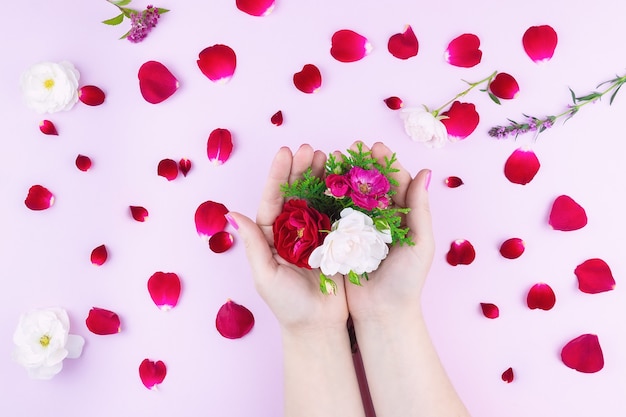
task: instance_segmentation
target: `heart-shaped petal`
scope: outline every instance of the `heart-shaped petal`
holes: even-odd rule
[[[459,36],[450,42],[445,52],[444,57],[448,63],[455,66],[468,68],[476,65],[481,62],[482,56],[482,51],[479,49],[480,45],[480,39],[474,34],[465,33]]]
[[[192,163],[189,159],[183,158],[179,161],[179,169],[185,178],[192,167]]]
[[[508,73],[500,72],[495,77],[489,85],[489,89],[493,95],[501,99],[513,99],[518,95],[519,91],[519,86],[515,78]]]
[[[50,208],[54,204],[55,198],[53,194],[46,187],[39,185],[32,185],[29,190],[27,196],[25,200],[25,205],[30,209],[36,211],[44,210]]]
[[[275,125],[276,126],[281,126],[283,123],[283,115],[282,111],[278,110],[274,115],[272,115],[270,119],[271,123]]]
[[[407,25],[404,32],[392,35],[388,41],[388,51],[396,58],[405,60],[418,54],[419,46],[418,40],[411,26]]]
[[[148,217],[148,211],[145,207],[139,206],[129,206],[130,211],[132,218],[138,222],[144,222]]]
[[[609,266],[604,260],[597,258],[592,259],[589,259],[576,267],[575,274],[578,280],[579,289],[584,293],[593,294],[614,290],[616,283]]]
[[[178,302],[181,290],[181,282],[177,274],[169,272],[165,273],[160,271],[154,273],[148,280],[147,287],[152,300],[161,310],[168,310],[176,306]]]
[[[80,88],[78,94],[79,100],[85,104],[92,106],[97,106],[103,104],[105,100],[105,94],[103,90],[96,86],[92,85],[88,85]]]
[[[528,56],[535,62],[543,62],[548,61],[552,58],[558,42],[558,37],[556,32],[550,25],[543,25],[539,26],[532,26],[526,30],[522,38],[523,47]]]
[[[167,158],[162,160],[158,163],[157,170],[158,175],[165,178],[169,181],[176,179],[178,175],[178,164],[172,159]]]
[[[446,259],[449,264],[453,266],[462,265],[468,265],[472,263],[475,259],[476,254],[473,245],[468,240],[462,239],[453,241],[447,254]]]
[[[511,238],[504,241],[501,245],[499,250],[502,256],[508,259],[515,259],[520,257],[524,253],[525,249],[525,244],[523,240],[519,238]]]
[[[109,310],[97,307],[93,307],[89,312],[86,321],[87,328],[93,333],[99,335],[109,335],[119,333],[121,330],[121,324],[119,316],[115,313]]]
[[[229,300],[219,308],[216,318],[216,327],[219,333],[224,337],[230,339],[236,339],[244,336],[251,331],[255,322],[252,312],[245,307],[236,303],[231,300]]]
[[[322,82],[322,78],[320,70],[316,66],[312,64],[306,64],[301,71],[294,74],[293,78],[293,82],[296,88],[301,91],[308,94],[315,93],[321,86]]]
[[[165,377],[167,372],[166,365],[160,360],[155,361],[145,358],[141,363],[139,367],[139,375],[142,382],[146,388],[151,389],[156,389],[157,385],[162,383]]]
[[[446,178],[444,182],[447,187],[450,188],[455,188],[459,187],[465,183],[457,176],[450,176]]]
[[[39,125],[40,131],[43,133],[47,135],[58,135],[58,132],[54,124],[49,120],[42,120]]]
[[[494,319],[499,317],[499,309],[495,304],[489,303],[480,303],[480,306],[484,316],[490,319]]]
[[[227,222],[225,215],[229,212],[223,204],[212,201],[207,201],[201,204],[200,204],[195,213],[195,221],[197,233],[202,237],[208,240],[213,235],[225,229]]]
[[[275,7],[275,0],[236,0],[236,5],[239,10],[250,15],[259,17],[269,15]]]
[[[504,174],[509,181],[516,184],[524,185],[530,182],[536,175],[540,167],[540,163],[534,151],[526,147],[522,147],[517,149],[510,155],[505,163],[504,170]]]
[[[75,162],[76,167],[80,170],[84,172],[88,171],[91,167],[92,163],[91,159],[87,156],[79,154],[76,159]]]
[[[511,383],[514,379],[514,372],[512,368],[510,366],[508,369],[503,372],[501,378],[504,382],[509,383]]]
[[[370,53],[372,48],[367,38],[351,30],[343,29],[334,33],[331,39],[331,45],[330,54],[337,60],[341,62],[354,62],[360,60]]]
[[[565,231],[571,231],[580,229],[586,225],[588,220],[584,208],[570,197],[566,195],[558,196],[553,203],[549,217],[549,223],[554,230]]]
[[[398,110],[402,108],[403,106],[403,101],[400,97],[392,96],[385,99],[384,100],[385,103],[389,109],[394,110]]]
[[[91,263],[97,266],[100,266],[104,264],[108,258],[108,251],[105,245],[103,244],[93,249],[90,256]]]
[[[233,49],[226,45],[220,44],[216,44],[202,50],[199,54],[199,59],[197,60],[197,64],[203,74],[213,82],[224,83],[228,82],[232,77],[235,71],[237,62],[236,54]]]
[[[219,166],[229,159],[230,156],[233,149],[233,145],[232,136],[229,130],[221,128],[217,128],[211,132],[207,141],[207,152],[208,160]]]
[[[449,110],[443,113],[442,116],[446,116],[441,121],[444,125],[451,140],[460,140],[464,139],[472,133],[476,128],[480,119],[479,114],[476,112],[475,105],[471,103],[463,103],[458,101],[454,101]]]
[[[175,76],[171,73],[167,67],[158,61],[148,61],[141,66],[138,73],[140,91],[144,99],[148,102],[153,104],[157,104],[165,100],[175,93],[179,87],[179,83]]]
[[[527,298],[527,305],[530,309],[534,309],[549,310],[553,308],[556,302],[556,297],[554,292],[548,284],[544,283],[537,283],[531,287],[528,293]]]
[[[598,336],[594,334],[584,334],[567,343],[562,349],[561,353],[561,357],[564,364],[569,367],[583,373],[594,373],[600,371],[604,366],[604,359]]]
[[[222,253],[228,250],[232,247],[234,240],[233,236],[229,233],[225,231],[220,231],[211,236],[208,243],[211,250],[216,253]]]

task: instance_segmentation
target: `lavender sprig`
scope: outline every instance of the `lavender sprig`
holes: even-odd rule
[[[157,25],[160,15],[169,11],[168,9],[160,8],[149,5],[142,11],[126,7],[132,0],[106,0],[110,3],[116,6],[119,10],[120,14],[110,19],[101,22],[112,26],[121,24],[126,17],[131,20],[131,29],[119,39],[127,39],[133,43],[141,42],[156,25]]]

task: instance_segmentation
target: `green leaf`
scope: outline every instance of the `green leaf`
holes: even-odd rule
[[[168,12],[170,11],[169,9],[161,8],[157,8],[157,10],[159,14],[163,14]]]
[[[613,93],[610,98],[609,104],[611,105],[616,95],[620,89],[623,85],[624,84],[620,84],[617,88]]]
[[[121,37],[118,39],[121,40],[126,39],[130,33],[130,30],[127,32]]]
[[[587,95],[579,97],[576,97],[576,100],[579,101],[592,101],[596,99],[601,97],[601,94],[597,92],[594,92]]]
[[[351,270],[348,275],[349,279],[350,282],[356,285],[360,286],[362,285],[360,281],[360,276],[353,271]]]
[[[574,91],[570,88],[569,89],[573,103],[576,104],[576,95]]]
[[[131,0],[107,0],[111,3],[117,6],[125,6],[131,3]]]
[[[497,104],[500,105],[501,103],[500,101],[493,93],[489,92],[488,94],[492,101],[493,101]]]
[[[122,22],[124,18],[124,14],[122,13],[110,19],[108,19],[104,21],[101,22],[108,25],[118,25]]]

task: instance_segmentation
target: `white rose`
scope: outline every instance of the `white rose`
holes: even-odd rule
[[[392,242],[390,231],[382,232],[376,229],[371,218],[362,212],[349,208],[344,208],[340,214],[341,218],[332,225],[331,232],[326,236],[322,245],[313,250],[309,258],[309,265],[313,268],[320,268],[324,275],[331,276],[337,273],[347,274],[351,271],[359,275],[374,271],[386,256],[389,250],[387,244]]]
[[[64,358],[77,358],[81,355],[84,341],[81,336],[69,334],[69,319],[66,311],[60,308],[36,309],[22,315],[13,336],[15,347],[13,354],[14,359],[21,365],[25,367],[30,377],[37,379],[49,379],[61,371]]]
[[[447,131],[445,126],[441,121],[441,119],[435,116],[424,108],[408,108],[400,110],[400,116],[404,122],[405,131],[414,141],[423,143],[430,148],[439,148],[445,145],[448,139]]]
[[[27,106],[39,113],[53,113],[70,109],[75,105],[78,100],[78,81],[80,77],[79,73],[73,65],[66,61],[58,63],[44,62],[36,64],[30,68],[21,75],[20,84],[24,100]]]

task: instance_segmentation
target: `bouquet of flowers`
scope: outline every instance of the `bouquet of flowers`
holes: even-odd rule
[[[324,178],[314,176],[310,168],[304,173],[302,178],[290,184],[282,184],[281,191],[286,200],[282,211],[273,223],[274,245],[280,257],[297,266],[309,269],[320,268],[320,289],[324,294],[336,293],[336,283],[330,278],[336,274],[347,275],[351,283],[361,285],[361,278],[368,279],[368,273],[374,271],[387,256],[391,244],[414,244],[408,233],[409,229],[401,226],[402,215],[408,213],[409,209],[394,206],[391,198],[395,191],[390,187],[398,184],[391,174],[399,170],[392,166],[396,160],[395,153],[381,164],[359,145],[356,150],[347,150],[347,155],[343,154],[339,157],[329,155],[326,163]]]

